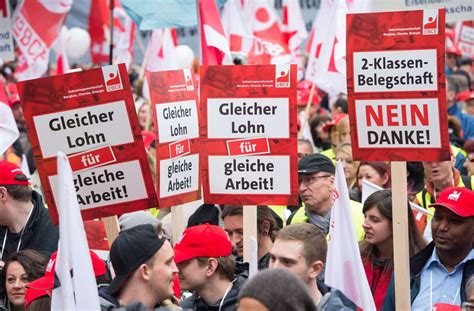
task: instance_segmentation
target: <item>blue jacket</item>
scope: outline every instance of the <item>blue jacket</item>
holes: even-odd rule
[[[448,108],[448,115],[454,116],[458,118],[461,122],[461,125],[463,133],[463,138],[467,140],[467,139],[474,138],[474,117],[470,115],[466,114],[462,112],[461,111],[457,105],[457,103],[455,103],[455,104]]]
[[[414,301],[419,292],[420,288],[421,273],[424,266],[431,256],[435,246],[433,241],[430,244],[417,254],[410,259],[410,291],[411,305]],[[474,275],[474,260],[468,260],[465,265],[463,272],[460,292],[461,298],[461,302],[466,302],[466,294],[465,286],[470,276]],[[394,282],[393,273],[386,295],[382,311],[391,311],[395,310],[395,301]]]

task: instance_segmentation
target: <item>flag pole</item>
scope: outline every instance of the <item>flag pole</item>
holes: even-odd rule
[[[110,33],[109,52],[109,65],[112,65],[113,61],[113,40],[114,22],[114,18],[113,14],[114,10],[114,4],[115,0],[108,0],[110,1],[109,5],[110,11],[110,28],[109,26]]]
[[[300,132],[301,133],[298,133],[299,138],[301,138],[304,131],[304,127],[307,123],[309,127],[309,110],[312,103],[315,91],[315,87],[316,87],[315,83],[312,83],[312,85],[309,96],[305,111],[304,123],[302,124],[302,128]]]

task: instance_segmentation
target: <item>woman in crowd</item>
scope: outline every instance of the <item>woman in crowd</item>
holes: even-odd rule
[[[360,244],[362,258],[366,274],[377,309],[379,311],[382,307],[393,270],[393,247],[392,224],[392,195],[390,190],[379,190],[368,197],[364,203],[363,208],[365,219],[363,226],[365,233],[365,238]],[[409,241],[409,253],[410,257],[415,254],[426,246],[426,242],[417,229],[414,217],[408,202],[407,202]]]
[[[361,202],[362,198],[362,180],[366,180],[380,187],[385,188],[390,188],[391,184],[390,171],[390,167],[387,163],[383,162],[367,161],[361,161],[357,170],[356,177],[356,182],[354,190],[350,195],[352,200],[356,201]]]
[[[357,170],[359,165],[359,161],[354,161],[352,155],[352,147],[350,143],[341,143],[336,149],[336,159],[342,161],[347,185],[349,190],[353,188],[355,184]]]
[[[315,147],[320,151],[326,150],[331,148],[331,144],[329,140],[329,133],[323,131],[323,128],[326,123],[331,121],[330,120],[329,116],[325,114],[318,114],[310,121],[310,125],[311,133]]]
[[[25,296],[25,286],[26,284],[43,276],[44,274],[47,261],[41,254],[33,250],[22,250],[13,254],[12,254],[6,262],[2,272],[2,285],[4,301],[4,306],[0,308],[0,310],[24,310]]]
[[[470,139],[465,142],[463,149],[467,154],[464,166],[466,168],[468,177],[469,176],[473,176],[474,174],[474,139]]]

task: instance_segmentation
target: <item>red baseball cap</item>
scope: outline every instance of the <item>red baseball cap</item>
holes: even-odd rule
[[[453,54],[458,56],[462,56],[462,52],[459,47],[458,47],[454,45],[449,47],[446,50],[446,54]]]
[[[224,257],[232,254],[232,245],[226,232],[221,227],[208,224],[190,227],[186,229],[178,240],[174,248],[175,257],[174,258],[175,262],[178,263],[198,257]]]
[[[330,121],[331,122],[325,124],[323,127],[323,131],[328,132],[329,132],[331,127],[333,126],[337,126],[338,123],[344,118],[348,116],[348,114],[342,113],[338,114]]]
[[[464,102],[465,101],[469,99],[473,99],[474,97],[474,92],[469,90],[465,90],[457,94],[456,99],[458,101]]]
[[[25,301],[26,307],[34,300],[38,298],[46,295],[50,295],[54,287],[54,282],[55,268],[57,256],[57,250],[51,256],[48,262],[44,276],[27,284],[26,286]],[[104,261],[94,252],[90,250],[90,254],[94,273],[96,277],[104,275],[106,272],[106,266]]]
[[[456,214],[464,218],[470,217],[474,217],[474,204],[471,203],[474,202],[474,191],[461,187],[449,187],[442,191],[439,196],[435,203],[431,204],[430,207],[439,207],[441,206],[447,208]]]
[[[29,184],[28,178],[26,176],[17,165],[8,161],[2,160],[4,161],[0,161],[0,185],[21,185],[28,186]],[[23,173],[23,176],[19,175]]]

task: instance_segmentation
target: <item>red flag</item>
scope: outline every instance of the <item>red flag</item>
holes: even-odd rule
[[[284,41],[288,46],[291,51],[295,51],[299,49],[301,42],[308,37],[308,35],[299,2],[298,0],[283,0],[282,21],[282,29]]]
[[[275,9],[269,1],[249,1],[245,4],[244,9],[246,20],[250,20],[249,25],[251,30],[255,38],[253,46],[249,54],[248,64],[280,64],[289,63],[292,59],[290,51],[284,41],[279,22],[278,14]]]
[[[20,79],[31,78],[37,78],[46,72],[48,66],[50,47],[59,34],[67,14],[72,6],[72,0],[25,0],[19,5],[15,11],[13,19],[13,34],[22,58],[21,63],[20,74],[16,77]]]
[[[199,0],[199,24],[201,36],[201,45],[202,65],[213,65],[232,64],[232,60],[229,45],[224,32],[217,7],[214,0]]]
[[[252,45],[253,41],[253,36],[245,20],[243,13],[243,8],[240,0],[228,0],[223,8],[222,15],[222,24],[228,39],[230,43],[230,51],[235,52],[240,52],[246,55],[248,54]]]

